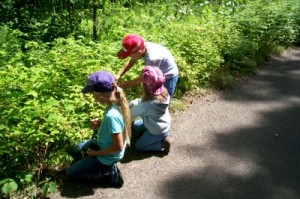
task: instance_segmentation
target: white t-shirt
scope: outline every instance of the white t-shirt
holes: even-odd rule
[[[161,45],[150,42],[145,42],[146,48],[147,49],[146,53],[144,57],[144,62],[145,66],[158,66],[168,80],[169,79],[179,74],[179,71],[177,65],[173,56],[169,50],[165,47]]]

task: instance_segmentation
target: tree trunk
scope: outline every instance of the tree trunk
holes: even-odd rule
[[[93,39],[96,40],[97,40],[98,36],[97,38],[97,9],[98,7],[95,3],[93,6]]]
[[[72,13],[73,9],[73,5],[69,0],[67,3],[68,17],[69,21],[70,31],[73,31],[74,30],[73,25],[73,21],[72,20],[73,18]]]

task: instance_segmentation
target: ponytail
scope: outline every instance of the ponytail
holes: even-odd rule
[[[116,89],[115,93],[116,97],[118,100],[120,105],[124,120],[125,127],[123,133],[123,137],[126,142],[130,145],[131,133],[131,122],[130,109],[129,109],[127,100],[124,92],[123,89],[117,86],[116,85]]]

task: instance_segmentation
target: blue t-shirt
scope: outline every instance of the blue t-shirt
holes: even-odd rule
[[[114,105],[113,105],[107,109],[104,115],[104,117],[98,130],[98,143],[101,149],[104,149],[112,145],[112,137],[111,139],[112,134],[121,133],[123,133],[124,129],[124,122],[123,117],[121,111],[118,106]],[[123,149],[113,154],[105,155],[101,156],[97,156],[98,160],[102,163],[106,165],[111,165],[116,162],[120,161],[123,157],[124,155],[126,142],[124,145]]]

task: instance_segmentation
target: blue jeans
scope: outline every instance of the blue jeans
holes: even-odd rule
[[[167,79],[165,83],[164,84],[164,85],[167,89],[171,98],[173,97],[177,83],[178,79],[178,76],[175,76],[170,79]]]
[[[142,132],[142,136],[138,139],[135,145],[135,148],[139,151],[162,151],[162,148],[163,150],[162,144],[165,139],[170,133],[170,131],[169,131],[165,133],[156,135],[149,133],[149,132],[145,127],[142,119],[135,121],[133,125],[133,133],[138,132]]]
[[[110,176],[110,178],[111,182],[115,182],[118,178],[118,174],[116,164],[111,165],[107,165],[103,164],[98,160],[96,156],[88,156],[84,158],[77,161],[73,164],[66,170],[66,174],[70,177],[76,179],[80,179],[84,178],[89,179],[99,179],[105,176]],[[92,140],[85,140],[81,142],[76,146],[74,150],[74,154],[79,153],[82,151],[84,153],[86,152],[88,148],[93,148],[94,150],[98,150],[101,148],[96,144],[98,140],[94,139],[90,139]]]
[[[91,148],[95,150],[99,150],[100,148],[97,143],[97,139],[86,139],[77,144],[73,150],[71,151],[71,155],[76,159],[74,160],[82,159],[82,158],[87,156],[86,151],[87,153],[88,148]]]
[[[88,178],[93,179],[101,178],[102,176],[103,174],[104,176],[106,171],[108,174],[112,167],[112,165],[105,165],[100,162],[97,158],[96,156],[89,156],[76,162],[67,169],[66,172],[67,175],[72,178]]]

